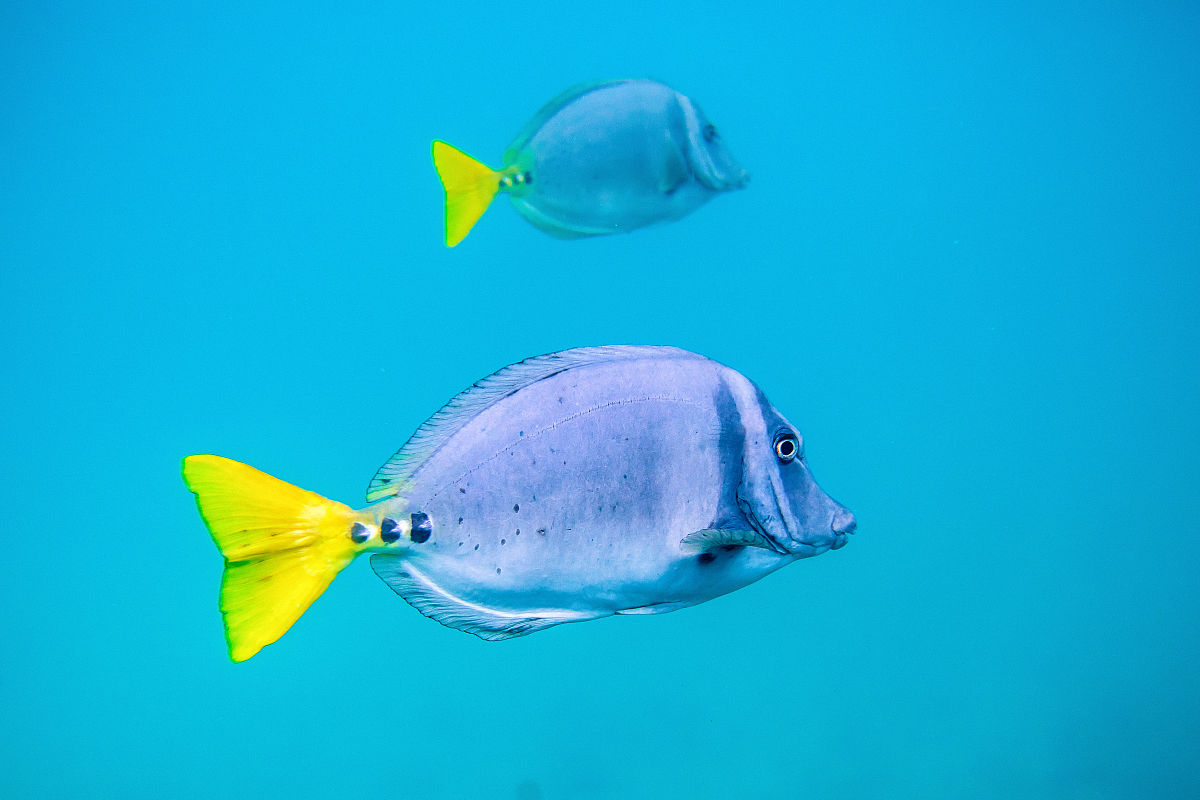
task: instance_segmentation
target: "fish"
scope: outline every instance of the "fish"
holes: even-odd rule
[[[358,556],[368,554],[373,571],[414,609],[448,627],[491,641],[523,636],[559,625],[620,615],[659,614],[693,606],[743,587],[797,560],[841,548],[856,529],[855,515],[820,489],[810,473],[800,433],[748,378],[716,361],[676,347],[619,345],[573,349],[522,360],[476,382],[431,416],[377,472],[366,490],[366,506],[356,509],[282,481],[241,462],[214,455],[189,455],[183,460],[182,475],[225,562],[219,600],[231,660],[244,661],[281,637],[340,572]]]
[[[493,169],[442,140],[433,141],[432,157],[445,191],[445,244],[452,248],[463,240],[498,193],[507,194],[519,213],[536,227],[558,238],[577,238],[631,231],[648,225],[680,219],[721,193],[745,187],[750,177],[731,154],[719,132],[692,100],[664,84],[649,80],[617,80],[572,87],[545,105],[526,125],[503,153],[500,169]]]

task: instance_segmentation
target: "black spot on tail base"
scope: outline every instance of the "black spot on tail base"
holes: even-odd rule
[[[427,514],[421,512],[411,513],[411,528],[410,537],[413,542],[418,544],[426,542],[432,536],[432,524]]]

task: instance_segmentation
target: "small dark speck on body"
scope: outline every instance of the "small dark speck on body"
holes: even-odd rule
[[[520,508],[518,504],[514,504],[513,509],[514,513],[518,513]]]
[[[507,544],[506,543],[506,539],[504,538],[503,537],[500,541],[501,545]]]
[[[518,527],[515,531],[515,535],[520,535],[520,530]]]
[[[464,519],[463,517],[459,517],[458,520],[458,524],[461,525],[463,524]]]
[[[464,494],[466,493],[466,489],[462,487],[460,487],[459,490],[460,493]]]
[[[477,550],[479,549],[479,545],[477,543],[474,547],[474,550],[478,551]]]
[[[548,530],[544,528],[540,528],[535,532],[540,535],[545,535],[547,531]]]
[[[459,547],[463,546],[464,542],[460,541],[459,543],[458,541],[458,547]]]
[[[496,573],[499,574],[501,574],[501,568],[497,567],[496,569]]]

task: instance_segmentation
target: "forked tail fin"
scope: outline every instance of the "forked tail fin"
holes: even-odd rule
[[[277,479],[243,463],[212,455],[194,455],[184,458],[183,475],[216,544],[226,560],[219,599],[231,658],[236,663],[247,659],[282,636],[361,549],[350,536],[354,522],[368,517],[342,504]]]
[[[500,174],[465,153],[442,141],[434,141],[432,148],[434,164],[445,190],[445,234],[447,247],[454,247],[463,239],[486,210],[499,189]]]

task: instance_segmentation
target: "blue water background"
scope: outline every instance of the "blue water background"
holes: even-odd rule
[[[1193,3],[759,5],[687,3],[295,5],[15,2],[0,8],[0,333],[3,343],[3,579],[0,583],[0,794],[10,797],[764,798],[1107,798],[1200,796],[1200,499],[1195,455],[1200,451],[1200,15]],[[530,354],[601,343],[669,343],[707,354],[750,375],[803,431],[817,480],[858,515],[861,530],[846,549],[796,564],[746,589],[683,613],[575,624],[507,643],[485,643],[422,618],[356,562],[282,640],[241,666],[228,662],[216,602],[221,562],[178,475],[183,454],[222,453],[342,501],[358,503],[372,473],[430,413],[474,379]],[[576,83],[631,75],[661,78],[698,100],[754,177],[747,191],[719,198],[682,222],[629,235],[565,243],[542,235],[499,202],[458,249],[441,245],[441,192],[428,155],[436,136],[492,162],[542,102]]]

